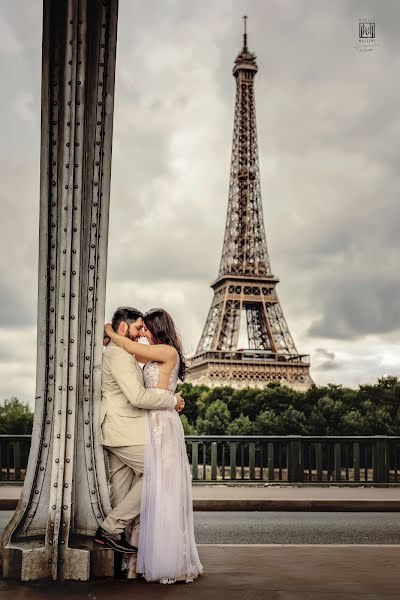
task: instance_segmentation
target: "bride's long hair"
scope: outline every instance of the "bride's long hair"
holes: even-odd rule
[[[182,382],[185,378],[186,364],[183,352],[181,340],[176,331],[175,325],[173,320],[169,313],[163,309],[159,308],[154,308],[145,313],[143,319],[147,329],[151,332],[153,340],[155,344],[165,344],[174,347],[178,353],[180,361],[179,371],[178,375]]]

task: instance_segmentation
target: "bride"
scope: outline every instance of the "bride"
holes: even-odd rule
[[[163,584],[178,581],[192,582],[203,570],[198,555],[194,537],[192,495],[192,480],[186,451],[183,428],[177,410],[148,410],[147,415],[147,435],[141,503],[139,540],[137,544],[138,524],[133,524],[130,542],[138,547],[138,555],[128,557],[128,577],[135,577],[135,571],[142,574],[147,581],[158,581]],[[110,324],[105,325],[105,333],[114,343],[135,356],[138,362],[144,363],[144,379],[146,388],[175,391],[178,379],[183,380],[185,375],[185,362],[181,343],[170,315],[164,309],[152,309],[144,315],[143,335],[147,338],[149,345],[138,343],[115,333]]]

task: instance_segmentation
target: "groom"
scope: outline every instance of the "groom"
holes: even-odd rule
[[[142,371],[134,356],[119,347],[111,341],[104,350],[102,372],[102,396],[100,414],[101,437],[108,454],[110,490],[112,510],[96,532],[95,541],[108,546],[119,552],[128,553],[136,552],[137,548],[129,544],[124,537],[125,526],[131,522],[139,513],[144,465],[144,452],[146,440],[146,432],[145,409],[174,409],[180,412],[184,407],[184,400],[178,395],[174,396],[169,392],[161,393],[145,389]],[[119,334],[136,341],[140,338],[143,325],[143,314],[136,309],[128,307],[121,307],[116,310],[112,319],[112,328]]]

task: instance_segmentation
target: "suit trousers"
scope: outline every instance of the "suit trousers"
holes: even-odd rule
[[[110,492],[112,510],[100,526],[108,532],[118,535],[123,532],[125,528],[140,512],[140,508],[142,485],[142,477],[144,469],[144,457],[145,445],[134,445],[136,446],[113,447],[107,447],[108,460],[109,464],[109,474]]]

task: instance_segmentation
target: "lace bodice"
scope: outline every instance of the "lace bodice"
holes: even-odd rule
[[[146,388],[157,388],[159,379],[159,363],[152,361],[145,364],[143,371],[144,373],[144,379]],[[170,375],[168,386],[168,391],[175,392],[176,387],[178,379],[178,375],[180,362],[179,356],[177,356],[177,361],[175,366]]]

